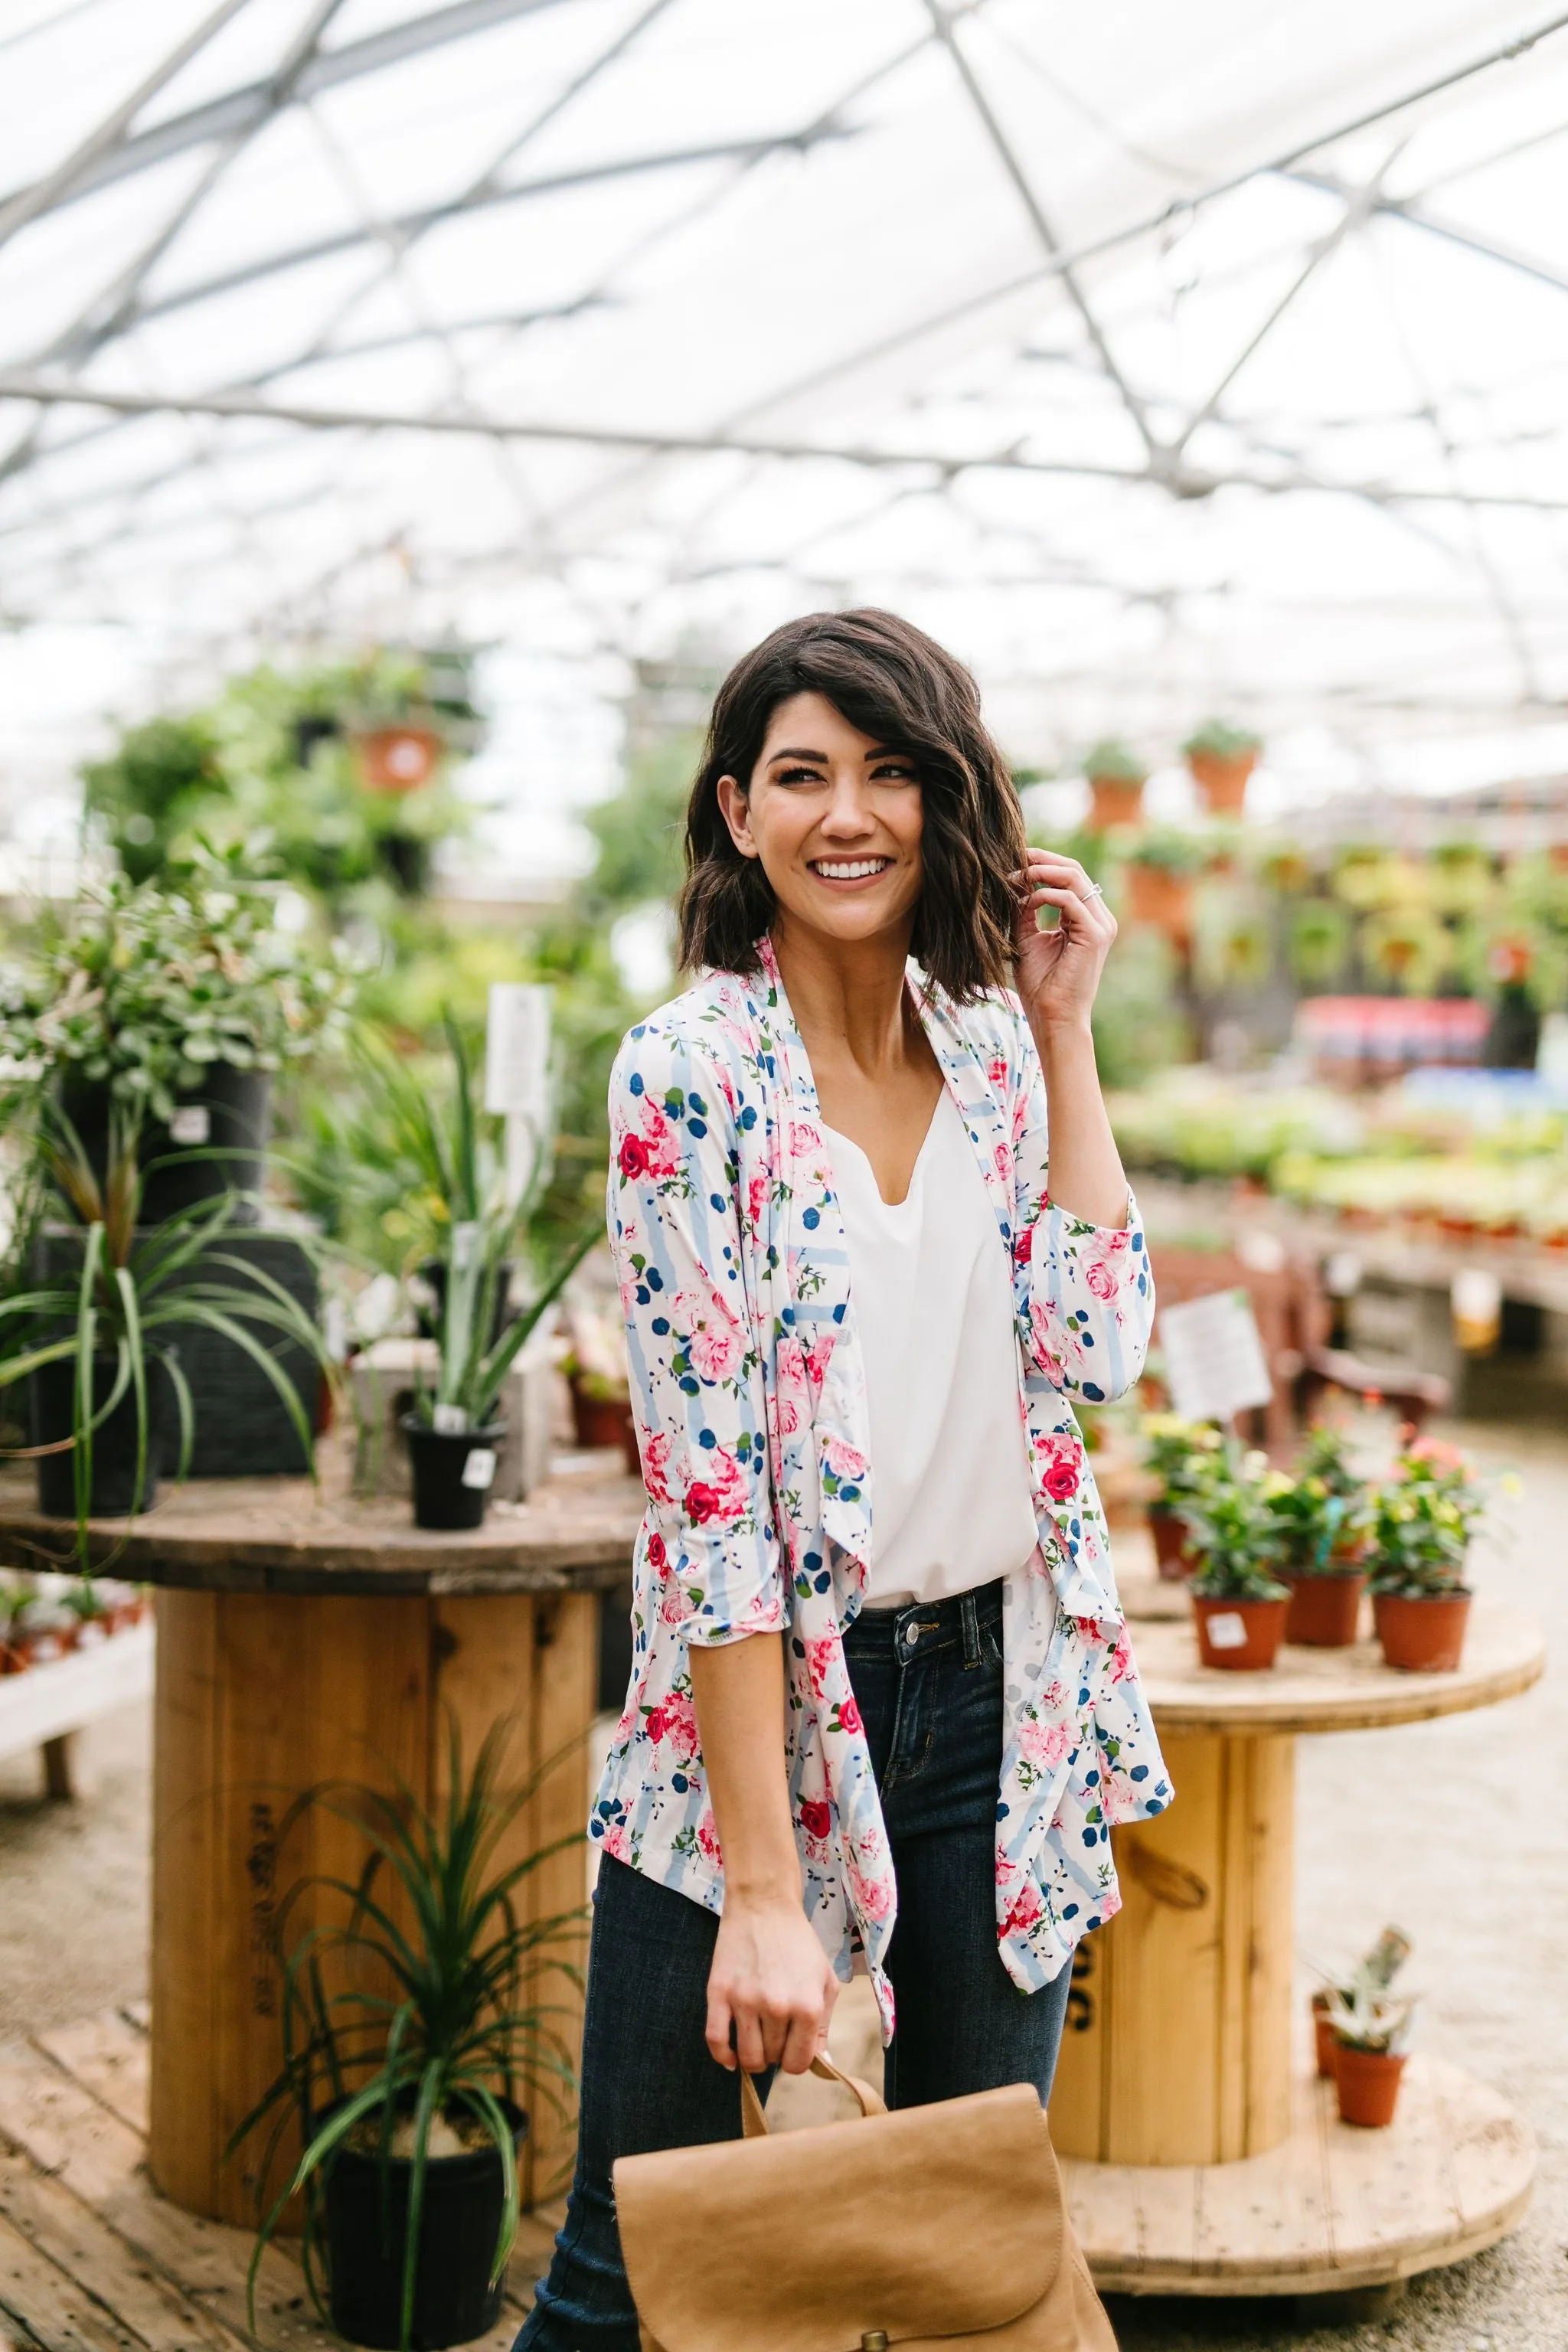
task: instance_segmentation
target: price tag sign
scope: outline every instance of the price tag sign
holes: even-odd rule
[[[547,985],[528,983],[492,983],[489,992],[485,1077],[485,1108],[491,1114],[522,1118],[542,1127],[548,1111],[552,991]]]
[[[487,1490],[494,1481],[498,1458],[495,1449],[477,1446],[468,1453],[462,1474],[463,1486],[472,1489]]]
[[[1173,1410],[1184,1419],[1228,1421],[1234,1413],[1270,1402],[1273,1388],[1247,1291],[1236,1288],[1160,1308],[1159,1335]]]

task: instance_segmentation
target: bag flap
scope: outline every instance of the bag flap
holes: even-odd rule
[[[1042,2300],[1061,2263],[1064,2217],[1059,2176],[1037,2095],[1022,2084],[935,2105],[778,2135],[623,2158],[613,2170],[622,2249],[638,2315],[666,2352],[858,2352],[863,2333],[882,2329],[892,2344],[999,2328]]]

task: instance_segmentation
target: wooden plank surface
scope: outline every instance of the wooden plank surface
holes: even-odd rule
[[[1473,1604],[1464,1657],[1455,1673],[1404,1673],[1384,1666],[1377,1643],[1368,1639],[1342,1651],[1286,1646],[1271,1670],[1244,1673],[1200,1666],[1190,1614],[1139,1622],[1131,1640],[1140,1677],[1161,1730],[1320,1732],[1384,1727],[1468,1711],[1498,1703],[1531,1686],[1544,1671],[1545,1649],[1542,1633],[1524,1612],[1479,1598]]]
[[[197,1481],[167,1491],[153,1510],[132,1521],[94,1522],[89,1540],[100,1559],[115,1555],[117,1574],[162,1585],[234,1591],[435,1594],[599,1590],[626,1577],[644,1502],[642,1486],[614,1465],[553,1476],[522,1503],[496,1502],[477,1530],[437,1531],[416,1528],[405,1497],[354,1498],[349,1490],[350,1450],[331,1440],[321,1448],[321,1487],[301,1477]],[[18,1559],[34,1551],[53,1560],[63,1551],[61,1525],[37,1515],[30,1476],[0,1473],[0,1538]]]
[[[144,1621],[90,1647],[0,1678],[0,1757],[14,1755],[58,1738],[106,1714],[146,1699],[153,1687],[153,1636],[152,1623]]]
[[[1463,2259],[1509,2234],[1527,2209],[1536,2158],[1529,2129],[1495,2092],[1439,2058],[1416,2054],[1408,2065],[1395,2124],[1385,2131],[1360,2130],[1338,2122],[1332,2086],[1303,2072],[1297,2081],[1291,2136],[1268,2154],[1207,2167],[1140,2167],[1065,2162],[1068,2198],[1098,2285],[1106,2292],[1208,2295],[1308,2294],[1381,2284]]]

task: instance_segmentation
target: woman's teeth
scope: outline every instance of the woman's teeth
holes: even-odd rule
[[[869,877],[886,869],[893,862],[885,856],[851,861],[813,861],[813,869],[826,879],[853,879]]]

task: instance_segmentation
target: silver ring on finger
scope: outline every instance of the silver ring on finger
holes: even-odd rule
[[[1097,882],[1089,885],[1089,888],[1079,896],[1086,901],[1091,899],[1103,897],[1103,889],[1101,885]]]

